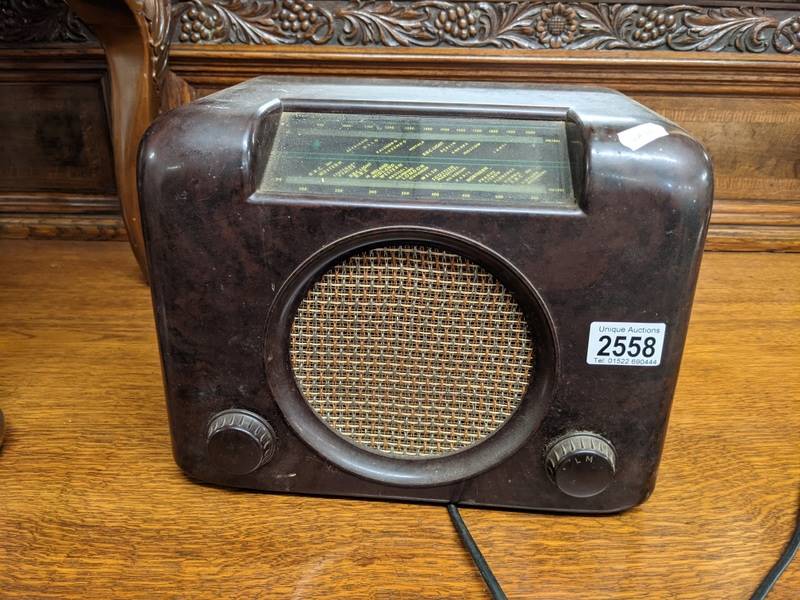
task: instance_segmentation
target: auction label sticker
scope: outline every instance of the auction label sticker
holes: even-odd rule
[[[666,323],[601,322],[592,322],[590,326],[587,355],[587,363],[593,365],[614,365],[648,367],[660,365],[666,328]]]

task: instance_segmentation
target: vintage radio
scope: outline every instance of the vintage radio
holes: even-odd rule
[[[140,154],[140,189],[155,311],[175,458],[185,472],[204,482],[270,491],[580,512],[617,512],[642,502],[652,491],[678,372],[712,199],[712,169],[703,148],[681,129],[619,93],[601,89],[445,82],[284,78],[258,78],[182,107],[158,119],[144,138]]]

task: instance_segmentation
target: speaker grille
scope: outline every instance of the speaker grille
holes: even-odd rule
[[[524,315],[510,292],[491,274],[465,257],[430,246],[383,246],[351,256],[326,272],[300,303],[291,327],[290,354],[293,372],[301,393],[322,421],[348,439],[367,448],[398,457],[430,457],[460,450],[479,442],[500,428],[517,408],[533,375],[533,344]]]

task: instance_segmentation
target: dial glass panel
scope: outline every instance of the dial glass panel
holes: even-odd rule
[[[345,113],[285,112],[281,115],[274,144],[258,192],[270,195],[397,201],[524,206],[575,205],[572,184],[565,122],[561,121]]]

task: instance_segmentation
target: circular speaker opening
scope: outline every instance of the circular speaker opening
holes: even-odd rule
[[[476,445],[504,426],[521,403],[533,378],[534,345],[525,315],[509,290],[493,275],[464,256],[423,244],[377,246],[351,255],[329,268],[305,293],[296,310],[290,329],[289,357],[294,378],[301,393],[318,418],[339,435],[364,448],[395,458],[431,458],[450,454]]]

